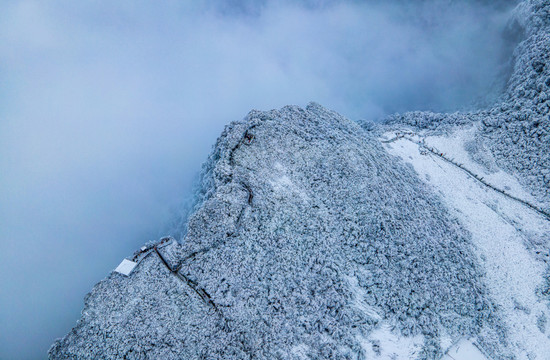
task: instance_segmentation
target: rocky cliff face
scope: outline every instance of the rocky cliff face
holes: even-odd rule
[[[525,38],[516,51],[515,67],[503,101],[491,109],[465,114],[410,113],[390,118],[386,125],[360,126],[314,103],[303,109],[295,106],[267,112],[252,111],[247,117],[226,127],[204,167],[196,205],[183,239],[165,239],[142,248],[132,259],[139,264],[129,276],[114,272],[96,286],[86,298],[82,317],[74,329],[50,348],[50,358],[205,359],[279,358],[284,359],[440,358],[453,344],[468,338],[489,358],[541,358],[550,351],[546,328],[548,283],[545,273],[550,235],[547,215],[550,177],[549,61],[549,2],[529,1],[519,6],[515,19],[524,28]],[[510,256],[521,260],[516,267],[505,263]],[[448,147],[454,137],[465,140]],[[472,190],[460,203],[455,199]],[[525,322],[525,330],[513,329]],[[508,276],[514,285],[507,288]],[[462,175],[464,179],[448,187]],[[520,287],[523,281],[533,286]],[[534,345],[528,336],[538,339]]]

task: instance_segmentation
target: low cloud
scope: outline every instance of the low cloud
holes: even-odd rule
[[[501,86],[510,56],[510,42],[501,35],[513,2],[395,1],[384,2],[334,1],[221,1],[211,2],[78,1],[17,1],[4,5],[0,17],[0,271],[3,276],[0,307],[0,358],[41,358],[54,338],[64,335],[78,319],[84,294],[124,258],[146,241],[162,236],[172,217],[190,194],[191,185],[215,140],[227,122],[240,119],[252,108],[269,109],[291,104],[304,105],[312,99],[353,119],[376,119],[393,112],[412,110],[455,110],[467,107]]]

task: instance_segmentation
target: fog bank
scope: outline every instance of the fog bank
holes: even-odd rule
[[[163,235],[190,193],[191,185],[217,136],[228,122],[243,118],[251,108],[268,109],[316,101],[353,119],[377,119],[389,113],[413,110],[454,110],[468,108],[502,86],[513,43],[502,33],[514,2],[390,1],[383,4],[373,1],[251,1],[241,0],[205,2],[87,1],[26,1],[4,3],[0,12],[0,234],[0,271],[2,278],[0,302],[0,358],[29,359],[42,358],[53,340],[69,331],[78,318],[86,292],[143,243]]]

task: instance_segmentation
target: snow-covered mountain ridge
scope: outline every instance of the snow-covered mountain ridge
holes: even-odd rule
[[[183,239],[167,238],[144,247],[128,259],[138,264],[128,276],[114,272],[95,286],[86,299],[81,318],[73,330],[50,348],[50,358],[193,359],[417,359],[513,359],[549,359],[550,249],[550,71],[550,3],[546,1],[524,1],[515,12],[516,21],[524,28],[525,38],[515,51],[514,69],[502,101],[491,108],[470,113],[438,114],[419,112],[393,116],[383,125],[365,123],[361,126],[313,102],[304,109],[293,106],[265,112],[251,111],[245,119],[226,126],[203,169],[198,199]]]

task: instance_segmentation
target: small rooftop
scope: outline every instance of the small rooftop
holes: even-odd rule
[[[115,270],[117,272],[126,276],[130,275],[130,274],[136,266],[137,264],[136,262],[125,259],[123,259],[123,260],[118,266]]]

